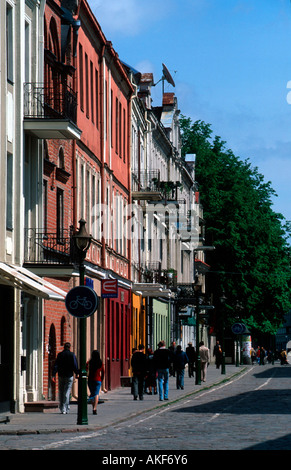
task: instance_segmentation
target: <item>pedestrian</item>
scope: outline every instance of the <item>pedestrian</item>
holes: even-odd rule
[[[256,355],[257,363],[260,364],[260,346],[258,346],[256,350]]]
[[[157,374],[154,365],[154,354],[152,349],[148,348],[146,352],[147,364],[147,375],[145,381],[145,388],[147,392],[149,395],[156,394],[157,394]]]
[[[256,359],[256,352],[253,347],[252,349],[251,347],[251,359],[252,365],[253,365]]]
[[[176,381],[176,385],[177,389],[184,389],[184,376],[185,366],[188,362],[189,360],[187,355],[182,349],[180,345],[178,345],[176,349],[174,361],[174,365],[177,376]]]
[[[133,377],[132,387],[133,391],[134,399],[136,401],[138,396],[140,400],[143,400],[143,396],[145,383],[145,378],[147,370],[147,363],[146,356],[144,353],[144,345],[140,344],[137,351],[135,351],[132,357],[131,362]]]
[[[172,357],[170,352],[165,345],[165,341],[160,341],[158,345],[158,349],[154,353],[154,361],[155,367],[157,371],[158,376],[158,380],[159,400],[168,400],[169,380],[169,370],[171,362]]]
[[[260,354],[260,359],[259,363],[260,365],[264,365],[265,363],[265,351],[264,347],[261,347]]]
[[[195,365],[196,357],[196,353],[195,349],[192,344],[192,342],[190,342],[189,341],[188,346],[186,349],[186,353],[188,357],[188,376],[190,377],[194,377]]]
[[[283,348],[280,354],[281,365],[285,365],[288,364],[287,358],[287,354],[286,349]]]
[[[217,341],[215,347],[214,345],[213,356],[215,357],[215,361],[216,367],[218,370],[219,368],[222,363],[222,349],[219,343],[219,341]]]
[[[63,351],[58,354],[54,366],[52,376],[52,380],[55,384],[56,379],[56,375],[58,372],[59,399],[59,408],[62,414],[68,414],[70,407],[70,395],[75,373],[76,379],[79,376],[78,365],[76,357],[74,353],[70,351],[72,345],[68,342],[66,342]]]
[[[174,340],[169,347],[169,350],[171,354],[171,360],[169,370],[169,375],[175,377],[174,357],[175,356],[176,348],[176,343]]]
[[[201,365],[201,380],[206,383],[207,369],[210,360],[209,349],[205,346],[203,341],[202,340],[199,344],[200,361]]]
[[[100,357],[100,354],[98,350],[93,350],[91,355],[91,359],[87,362],[86,367],[88,375],[88,385],[90,392],[89,400],[92,404],[93,415],[97,415],[97,407],[99,399],[99,395],[103,379],[105,374],[104,371],[104,366],[102,361]]]

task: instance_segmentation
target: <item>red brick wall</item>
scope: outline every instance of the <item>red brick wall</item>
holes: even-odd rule
[[[47,191],[46,206],[43,213],[47,215],[43,230],[46,226],[47,232],[57,234],[57,199],[58,189],[63,191],[63,227],[66,231],[64,235],[68,233],[73,221],[73,177],[74,153],[74,143],[70,140],[56,140],[46,140],[45,158],[49,160],[50,164],[44,164],[44,179],[47,183]],[[74,350],[72,325],[73,321],[65,307],[65,303],[60,301],[44,301],[44,334],[43,357],[43,393],[45,398],[57,399],[57,387],[51,383],[51,376],[54,360],[59,352],[63,349],[63,344],[67,341],[72,342],[72,350]],[[60,62],[61,59],[61,35],[60,0],[54,1],[50,0],[46,2],[45,15],[45,48],[51,50]],[[55,68],[49,56],[45,54],[45,83],[55,86],[56,82],[52,83],[52,77],[58,77],[59,82],[64,82],[71,86],[73,85],[73,76],[65,74],[56,62]],[[69,278],[47,278],[50,282],[67,292],[73,287],[73,280]],[[63,164],[60,163],[59,158],[61,147],[63,152]],[[72,63],[74,58],[66,57],[67,63]]]

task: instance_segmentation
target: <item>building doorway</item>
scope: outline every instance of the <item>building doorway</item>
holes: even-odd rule
[[[0,317],[0,411],[12,411],[11,409],[13,397],[13,378],[14,368],[13,366],[14,362],[13,358],[14,336],[13,332],[14,316],[14,289],[7,286],[0,285],[0,300],[1,304]]]
[[[48,400],[52,400],[52,401],[56,400],[56,387],[55,383],[51,381],[53,369],[56,358],[56,333],[54,324],[52,324],[50,328],[49,337],[49,341],[48,362]]]

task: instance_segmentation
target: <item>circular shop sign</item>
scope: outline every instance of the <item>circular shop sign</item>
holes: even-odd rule
[[[96,310],[98,306],[99,299],[95,291],[91,288],[87,286],[78,286],[71,289],[67,294],[65,300],[65,304],[67,309],[70,314],[78,318],[85,318],[92,315]]]

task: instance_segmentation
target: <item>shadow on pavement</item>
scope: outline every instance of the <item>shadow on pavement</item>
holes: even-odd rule
[[[277,439],[271,440],[266,441],[259,444],[256,444],[253,446],[242,449],[245,450],[290,450],[291,448],[291,434],[288,434]]]
[[[265,369],[265,366],[259,366],[256,368],[256,372],[253,373],[254,377],[259,378],[267,378],[274,377],[279,379],[282,378],[291,378],[291,369],[288,365],[284,365],[284,366],[273,367]]]
[[[228,397],[224,399],[213,401],[200,405],[185,407],[171,411],[174,413],[192,413],[201,414],[199,413],[221,414],[225,413],[230,414],[270,414],[274,415],[281,414],[291,414],[291,389],[273,390],[269,389],[261,390],[239,394],[235,396]]]

